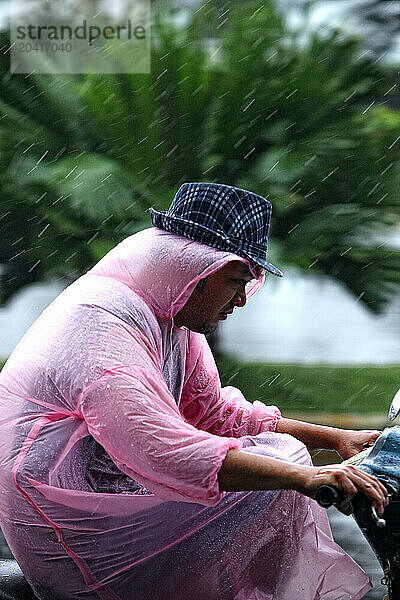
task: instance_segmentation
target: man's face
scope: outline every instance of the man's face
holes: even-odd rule
[[[174,320],[178,327],[184,326],[193,331],[201,333],[208,334],[215,330],[220,320],[225,320],[236,306],[243,307],[246,302],[245,285],[254,278],[249,269],[245,264],[239,261],[232,261],[224,267],[204,280],[200,280],[184,307],[178,312]]]

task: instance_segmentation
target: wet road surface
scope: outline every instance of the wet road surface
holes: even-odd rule
[[[361,566],[371,579],[373,585],[373,589],[363,597],[363,600],[381,600],[387,592],[387,587],[381,584],[381,580],[383,576],[383,572],[375,555],[352,517],[345,516],[334,508],[329,508],[328,514],[334,538],[337,543]]]

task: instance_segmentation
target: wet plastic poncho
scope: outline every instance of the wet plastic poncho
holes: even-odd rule
[[[326,514],[314,501],[293,491],[220,492],[217,475],[228,450],[232,448],[301,463],[311,460],[303,444],[288,435],[273,433],[280,415],[278,408],[247,402],[237,388],[221,388],[217,370],[204,336],[175,326],[173,320],[199,280],[240,257],[152,228],[127,238],[112,250],[95,267],[63,291],[40,316],[17,346],[0,375],[0,523],[11,549],[39,599],[132,600],[331,600],[359,598],[371,587],[365,574],[332,540]]]

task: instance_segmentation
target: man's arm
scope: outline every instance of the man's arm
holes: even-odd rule
[[[278,422],[276,429],[276,433],[287,433],[303,442],[309,450],[318,449],[327,449],[336,450],[343,459],[347,459],[362,451],[365,444],[372,445],[382,432],[375,430],[349,430],[319,425],[312,424],[305,422],[281,417]]]
[[[220,491],[270,490],[277,489],[292,489],[313,498],[318,487],[323,484],[329,484],[342,489],[347,497],[351,497],[359,490],[371,499],[374,504],[379,515],[381,515],[388,503],[387,489],[373,476],[367,474],[351,465],[331,465],[320,467],[301,465],[232,449],[228,451],[218,475]],[[350,514],[351,510],[347,502],[337,508],[346,514]]]

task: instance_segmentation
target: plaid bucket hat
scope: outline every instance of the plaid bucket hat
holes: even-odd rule
[[[262,267],[274,275],[282,276],[281,271],[266,260],[267,245],[272,209],[271,203],[266,199],[254,193],[236,187],[214,183],[184,183],[177,192],[169,209],[165,212],[160,211],[150,208],[152,224],[156,227],[164,230],[213,247],[218,249],[236,254]]]

